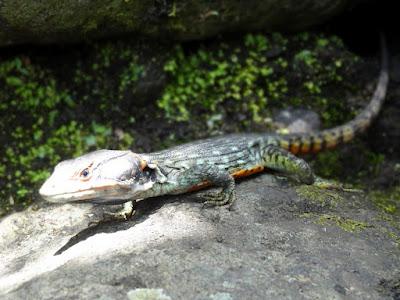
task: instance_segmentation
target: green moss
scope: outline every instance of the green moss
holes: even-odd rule
[[[347,182],[360,188],[365,188],[365,178],[378,176],[385,158],[385,157],[382,153],[378,153],[371,150],[359,140],[355,140],[351,145],[351,151],[344,152],[342,147],[328,151],[321,152],[315,157],[311,163],[314,171],[323,178],[335,179]]]
[[[338,216],[326,214],[325,214],[321,216],[320,216],[316,222],[319,224],[323,225],[330,224],[334,224],[338,226],[344,230],[345,231],[350,232],[354,232],[364,230],[367,228],[374,227],[372,226],[367,223]]]
[[[123,101],[129,98],[133,98],[138,80],[141,78],[145,71],[143,66],[139,62],[138,51],[129,44],[118,41],[113,43],[109,42],[94,44],[90,53],[91,56],[85,61],[79,61],[73,79],[75,84],[78,85],[75,97],[83,97],[87,99],[96,99],[95,107],[104,115],[109,115],[113,113],[121,113],[120,105],[122,106]],[[114,102],[112,106],[110,102]]]
[[[314,213],[307,212],[309,213],[303,213],[300,217],[306,218],[310,218],[314,220],[314,223],[321,225],[335,225],[347,232],[358,232],[370,228],[374,227],[374,226],[365,222],[360,221],[331,214],[323,214],[321,215]]]
[[[302,185],[295,188],[298,195],[305,200],[313,202],[322,206],[336,207],[339,202],[343,201],[343,197],[336,192],[332,190],[326,189],[311,185]]]
[[[204,45],[194,52],[187,52],[180,45],[176,48],[175,52],[163,68],[170,78],[169,82],[163,94],[158,101],[159,107],[165,111],[167,117],[175,121],[193,121],[192,111],[201,111],[208,112],[207,117],[216,112],[222,112],[227,115],[239,112],[246,115],[245,124],[250,120],[256,123],[261,123],[270,116],[269,105],[274,107],[299,106],[307,106],[321,113],[326,126],[337,124],[349,119],[354,115],[342,101],[336,101],[335,96],[338,90],[338,85],[347,86],[341,79],[356,62],[358,58],[344,50],[343,44],[335,37],[325,37],[321,35],[299,34],[289,39],[278,34],[274,34],[270,36],[247,34],[239,44]],[[333,61],[331,56],[333,52],[337,55]]]
[[[400,236],[393,232],[389,230],[387,230],[386,233],[389,237],[390,238],[395,242],[397,246],[400,246]]]
[[[380,222],[381,225],[378,227],[381,232],[385,234],[389,237],[399,246],[400,246],[400,238],[399,234],[400,230],[400,226],[398,208],[395,209],[397,210],[393,210],[391,205],[389,205],[389,208],[385,202],[383,206],[381,200],[377,205],[381,210],[381,214],[375,219]]]
[[[387,191],[371,191],[368,195],[369,197],[377,207],[386,213],[393,214],[399,214],[400,212],[400,187],[397,186]]]
[[[340,151],[336,149],[333,150],[320,153],[319,153],[315,160],[313,164],[319,175],[324,178],[337,178],[337,174],[341,174],[342,170],[341,169],[341,165],[340,161],[341,155]]]

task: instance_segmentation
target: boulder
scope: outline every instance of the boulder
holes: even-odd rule
[[[53,1],[2,0],[0,4],[0,46],[24,43],[60,43],[81,41],[87,39],[127,34],[138,34],[160,38],[182,40],[203,39],[220,33],[256,30],[300,30],[321,22],[365,0],[307,0],[299,2],[294,0],[240,1],[170,1],[163,0],[149,1],[116,0],[112,1]]]
[[[0,224],[0,299],[220,299],[391,299],[399,294],[400,266],[398,241],[398,217],[381,212],[363,193],[339,193],[308,186],[299,186],[268,174],[262,174],[237,184],[237,200],[232,210],[225,207],[203,208],[200,194],[193,194],[149,199],[139,202],[137,214],[130,221],[115,223],[87,224],[100,219],[104,209],[110,211],[111,207],[72,204],[60,205],[41,205],[5,217]]]

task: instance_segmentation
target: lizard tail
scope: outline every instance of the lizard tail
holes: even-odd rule
[[[380,36],[381,52],[381,69],[377,85],[370,102],[354,119],[343,125],[329,129],[307,134],[291,134],[279,137],[279,146],[289,151],[294,154],[316,153],[326,149],[330,149],[335,147],[340,144],[349,142],[357,135],[365,131],[379,112],[384,101],[389,80],[388,71],[388,54],[387,47],[384,35],[381,32]]]

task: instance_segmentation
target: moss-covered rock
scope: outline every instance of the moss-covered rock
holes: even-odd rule
[[[279,34],[269,36],[248,34],[240,41],[204,45],[195,51],[184,51],[179,45],[173,55],[166,63],[164,69],[170,79],[162,96],[158,101],[159,107],[165,111],[168,118],[178,121],[187,121],[194,118],[197,111],[207,111],[213,114],[244,116],[246,120],[261,123],[271,117],[271,110],[266,110],[266,107],[280,108],[290,106],[305,106],[317,111],[322,117],[324,126],[329,127],[346,121],[354,115],[354,111],[348,109],[345,102],[336,101],[338,95],[337,86],[342,86],[349,90],[355,87],[342,79],[344,75],[348,76],[357,70],[358,57],[346,50],[340,39],[314,34],[303,33],[290,37],[285,37]]]
[[[0,3],[0,46],[9,44],[24,43],[68,42],[127,33],[136,33],[161,38],[170,38],[182,40],[206,38],[224,32],[243,30],[286,30],[303,29],[327,19],[364,0],[339,0],[335,1],[327,0],[310,0],[299,2],[294,0],[242,1],[180,1],[176,0],[160,1],[140,1],[124,0],[102,1],[34,1],[20,0],[16,1],[6,0]]]

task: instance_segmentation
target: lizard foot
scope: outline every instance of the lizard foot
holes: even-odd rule
[[[203,204],[203,207],[218,206],[228,205],[229,209],[231,207],[234,202],[236,197],[235,192],[233,189],[232,191],[228,192],[227,191],[223,191],[215,193],[210,192],[203,195],[201,196],[206,200]]]
[[[102,219],[98,221],[91,221],[88,226],[98,225],[102,223],[105,223],[115,221],[126,221],[132,217],[135,213],[134,205],[133,201],[128,201],[123,204],[123,208],[120,210],[116,212],[104,212],[103,215]]]
[[[118,220],[124,221],[128,220],[130,218],[134,215],[135,212],[134,205],[133,201],[128,201],[123,204],[123,208],[120,210],[114,213],[110,212],[104,212],[103,217],[104,219],[113,220],[120,221]]]

